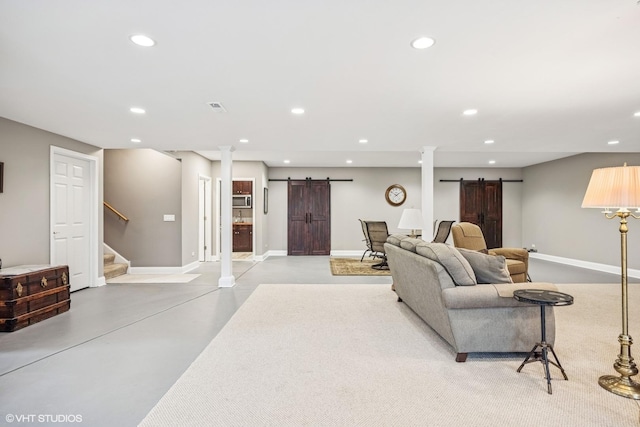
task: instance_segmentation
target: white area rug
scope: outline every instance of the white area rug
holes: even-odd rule
[[[559,371],[552,366],[553,395],[547,394],[542,363],[527,364],[521,373],[516,372],[525,354],[470,354],[466,363],[455,363],[452,349],[403,304],[397,302],[388,285],[261,285],[143,421],[142,426],[528,426],[638,426],[639,411],[637,402],[611,394],[597,384],[601,374],[616,374],[612,367],[619,350],[617,339],[620,329],[619,285],[559,285],[561,290],[575,296],[575,305],[556,308],[557,326],[556,351],[570,379],[564,382]],[[640,289],[632,287],[629,298],[634,297]],[[638,321],[629,322],[637,328]]]
[[[162,275],[148,274],[126,274],[107,280],[107,283],[119,283],[123,284],[132,283],[187,283],[200,276],[200,274],[166,274]]]

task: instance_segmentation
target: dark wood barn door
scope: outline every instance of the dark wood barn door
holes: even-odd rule
[[[490,181],[479,180],[475,181],[461,181],[460,194],[460,222],[471,222],[481,227],[488,248],[496,248],[502,246],[502,181]]]
[[[330,183],[325,180],[290,180],[288,184],[288,255],[329,255],[331,246],[330,235]]]

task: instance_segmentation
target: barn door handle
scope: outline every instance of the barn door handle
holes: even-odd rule
[[[309,213],[309,223],[313,222],[312,221],[312,215],[313,214]]]

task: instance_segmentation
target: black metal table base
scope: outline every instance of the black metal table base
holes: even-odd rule
[[[537,361],[541,361],[545,369],[548,389],[548,393],[552,394],[551,378],[549,366],[550,363],[560,369],[565,380],[569,380],[554,350],[552,345],[546,342],[546,319],[545,306],[563,306],[573,304],[573,297],[567,294],[555,291],[548,290],[526,289],[514,291],[514,298],[518,301],[540,305],[541,329],[541,341],[537,343],[517,370],[520,373],[525,364]],[[556,361],[550,361],[548,353],[549,349]]]
[[[561,372],[565,380],[569,380],[554,350],[552,345],[543,341],[536,344],[517,370],[518,374],[526,364],[539,361],[544,365],[548,388],[548,393],[552,394],[551,378],[549,364],[556,366]],[[548,359],[548,350],[550,350],[556,362]],[[540,351],[536,351],[539,347]]]

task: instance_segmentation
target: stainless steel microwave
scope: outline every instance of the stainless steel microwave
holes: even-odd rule
[[[251,195],[234,195],[232,196],[233,200],[233,208],[251,208],[252,204]]]

